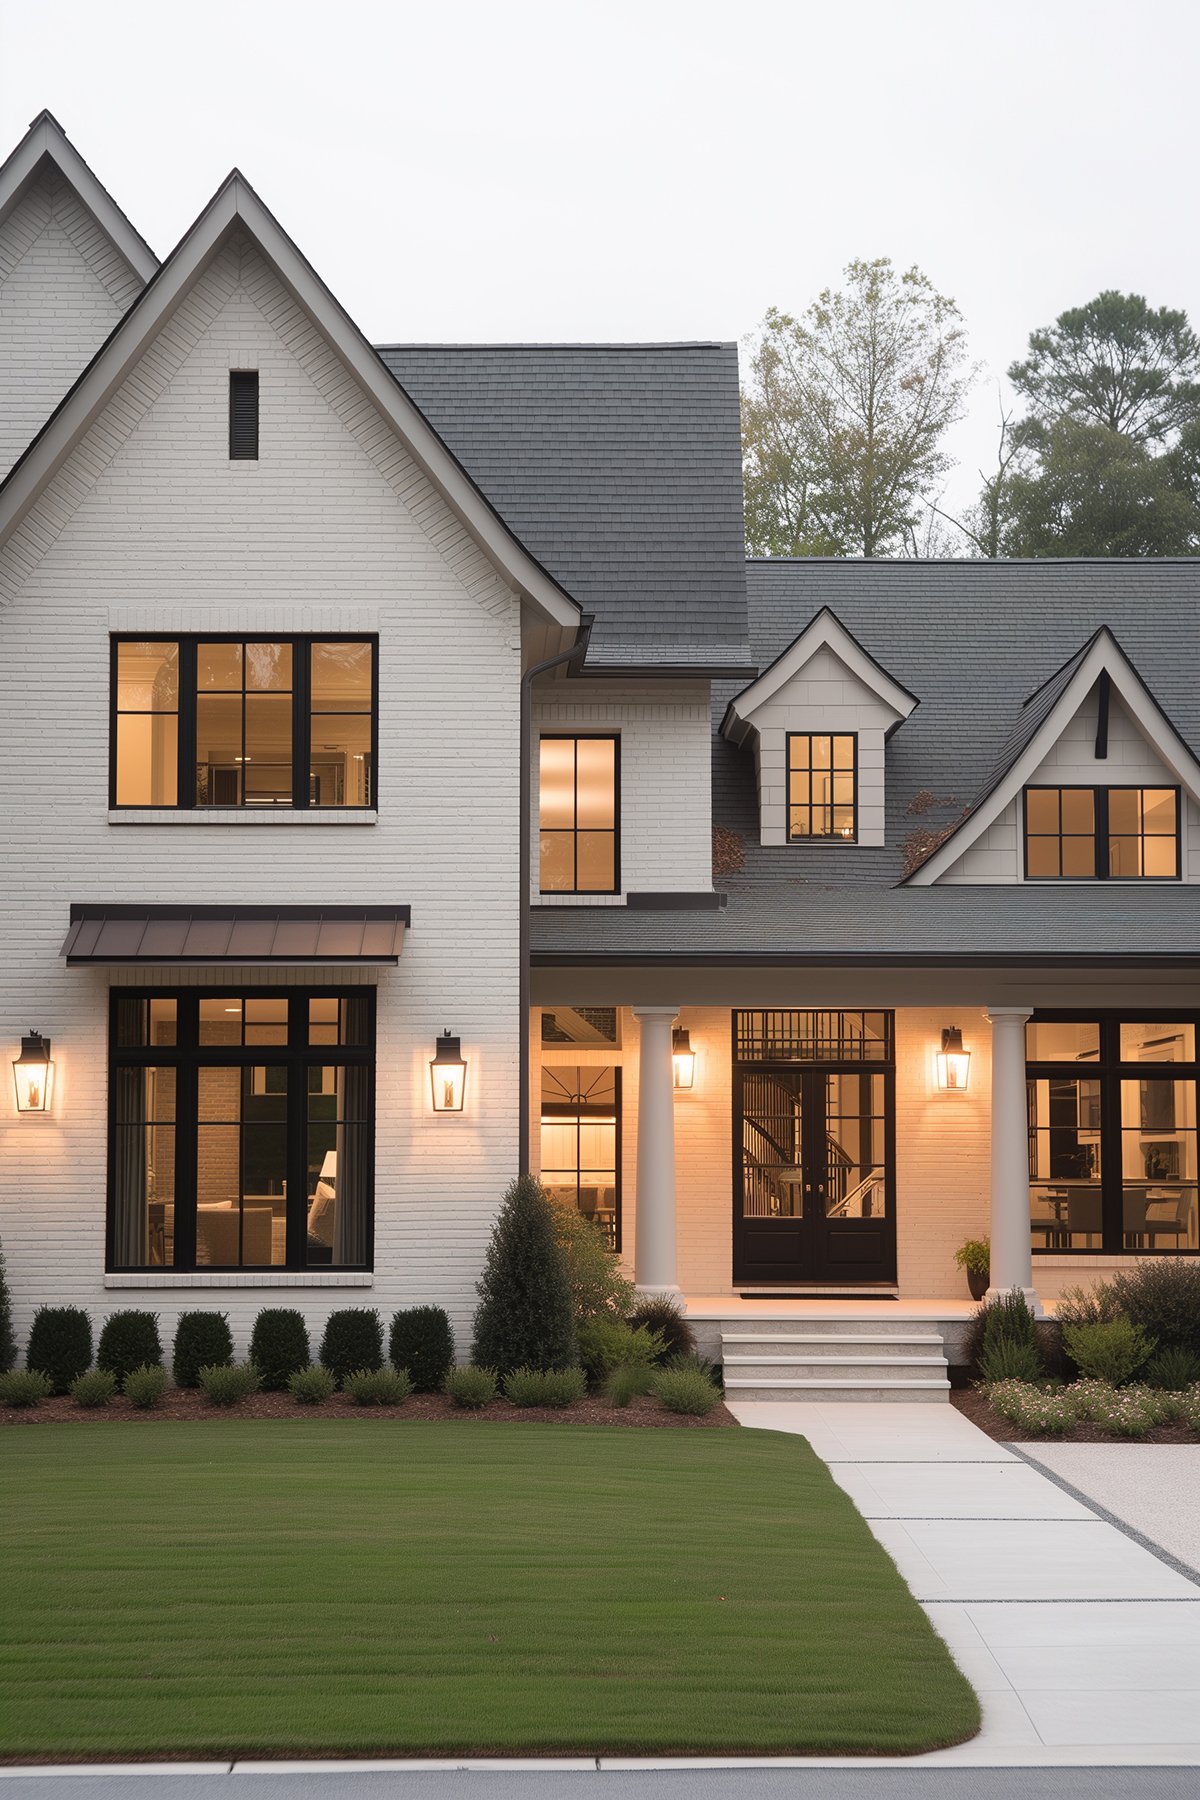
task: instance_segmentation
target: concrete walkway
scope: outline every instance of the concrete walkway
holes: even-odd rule
[[[824,1405],[735,1403],[730,1408],[744,1425],[803,1434],[862,1512],[980,1695],[984,1730],[972,1743],[919,1759],[922,1764],[1071,1763],[1200,1763],[1200,1577],[1165,1560],[1006,1447],[989,1439],[951,1406],[853,1403]]]

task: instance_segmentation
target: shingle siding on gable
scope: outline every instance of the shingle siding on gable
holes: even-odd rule
[[[65,968],[58,958],[70,900],[411,904],[412,924],[398,968],[379,971],[375,1286],[357,1300],[383,1308],[425,1300],[450,1306],[461,1339],[474,1306],[473,1285],[495,1209],[516,1164],[520,606],[344,375],[259,258],[224,252],[105,411],[0,559],[10,598],[0,618],[0,768],[4,769],[6,882],[1,897],[3,1015],[51,1034],[58,1064],[60,1110],[32,1133],[9,1132],[0,1225],[23,1334],[33,1305],[47,1298],[86,1305],[95,1320],[116,1305],[150,1304],[170,1331],[178,1310],[207,1300],[196,1287],[134,1296],[104,1288],[106,973]],[[378,823],[353,829],[306,823],[108,824],[109,634],[110,630],[379,631],[381,715]],[[429,1114],[427,1067],[438,1031],[459,1031],[471,1068],[471,1113],[459,1121]],[[262,460],[230,464],[227,451],[228,367],[262,370]],[[210,1278],[244,1348],[251,1320],[271,1290]],[[274,1278],[315,1325],[356,1295],[323,1290],[309,1278]],[[182,977],[217,990],[263,982],[262,971],[193,972]],[[162,967],[143,979],[175,984],[181,971]]]
[[[0,478],[16,461],[139,292],[142,284],[54,168],[45,168],[0,225]]]

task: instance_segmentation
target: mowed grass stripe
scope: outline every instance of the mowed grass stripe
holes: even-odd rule
[[[961,1740],[979,1726],[976,1698],[866,1525],[802,1439],[752,1431],[634,1431],[596,1427],[415,1423],[365,1431],[355,1421],[307,1420],[285,1425],[226,1421],[8,1430],[1,1453],[0,1754],[7,1756],[235,1755],[260,1753],[899,1752]]]

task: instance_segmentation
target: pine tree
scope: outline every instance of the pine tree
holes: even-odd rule
[[[493,1368],[503,1375],[520,1366],[536,1370],[563,1369],[577,1364],[574,1306],[566,1258],[556,1238],[550,1203],[539,1182],[528,1174],[514,1181],[506,1193],[492,1236],[478,1290],[480,1300],[474,1323],[473,1361],[478,1365]]]

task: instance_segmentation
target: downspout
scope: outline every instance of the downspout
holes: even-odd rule
[[[583,614],[574,645],[533,665],[522,676],[520,688],[520,764],[519,937],[519,1112],[518,1173],[523,1175],[529,1171],[529,1105],[530,1101],[529,1024],[531,986],[529,939],[529,892],[531,872],[531,792],[532,685],[537,678],[559,666],[583,663],[595,615]]]

